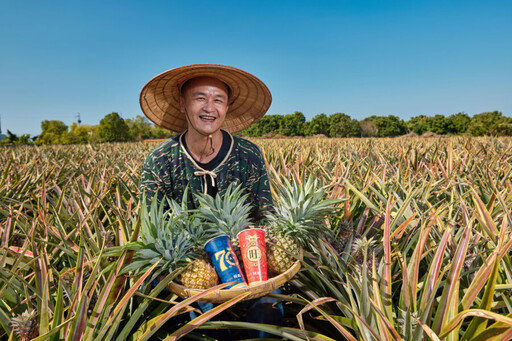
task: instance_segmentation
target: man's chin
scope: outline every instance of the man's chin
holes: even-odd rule
[[[198,128],[194,129],[196,132],[202,135],[209,135],[214,134],[219,131],[220,131],[220,127],[196,127]]]

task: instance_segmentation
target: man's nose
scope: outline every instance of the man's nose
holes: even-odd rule
[[[206,112],[212,112],[214,109],[214,99],[207,99],[203,108]]]

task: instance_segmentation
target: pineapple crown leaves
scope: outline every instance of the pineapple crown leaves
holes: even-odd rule
[[[195,195],[200,204],[196,216],[205,221],[207,228],[215,234],[226,234],[233,238],[241,231],[253,223],[249,216],[251,210],[251,206],[247,201],[249,194],[244,192],[242,185],[235,186],[231,183],[222,197],[219,192],[215,197],[201,193]]]
[[[294,178],[290,181],[286,178],[282,178],[283,186],[276,186],[277,199],[274,202],[274,211],[267,212],[266,217],[270,224],[282,234],[294,238],[302,244],[307,242],[313,236],[330,236],[332,233],[325,223],[325,218],[336,213],[336,205],[343,201],[340,199],[324,199],[327,188],[327,186],[321,186],[317,180],[311,176],[301,185],[298,180]]]
[[[167,199],[167,202],[158,202],[156,194],[149,208],[148,208],[144,199],[142,205],[140,213],[141,223],[140,233],[138,241],[125,245],[126,248],[135,251],[134,260],[123,272],[132,271],[145,271],[160,259],[164,260],[157,266],[162,270],[167,270],[171,272],[177,268],[186,265],[192,259],[196,258],[198,251],[195,244],[197,237],[192,234],[190,227],[192,218],[189,216],[189,212],[186,208],[186,195],[181,204],[171,199]],[[170,209],[165,211],[166,204]]]
[[[37,320],[37,310],[29,310],[27,309],[21,314],[11,318],[11,324],[14,330],[19,337],[24,337],[31,332],[34,327],[37,326],[38,321]]]

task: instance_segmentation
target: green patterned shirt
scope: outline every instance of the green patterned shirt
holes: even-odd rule
[[[143,166],[141,180],[141,194],[145,196],[149,205],[157,190],[159,202],[164,196],[180,201],[187,185],[192,192],[206,192],[205,181],[209,186],[213,185],[217,187],[218,193],[221,197],[230,184],[242,184],[249,194],[248,199],[252,206],[251,217],[255,223],[259,223],[263,217],[265,211],[272,207],[272,199],[267,172],[263,156],[259,148],[254,143],[239,137],[231,135],[231,144],[227,155],[216,168],[211,171],[201,168],[187,152],[182,143],[185,133],[175,136],[166,141],[150,152]],[[188,209],[198,208],[198,203],[193,195],[188,195]]]

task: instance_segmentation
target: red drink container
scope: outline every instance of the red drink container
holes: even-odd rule
[[[241,231],[238,235],[247,281],[249,284],[253,284],[268,280],[267,259],[266,255],[265,232],[263,229],[256,228],[252,229],[248,229]]]

